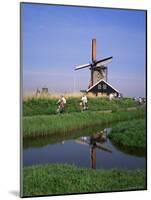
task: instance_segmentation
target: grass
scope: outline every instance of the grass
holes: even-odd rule
[[[80,113],[69,113],[57,115],[50,115],[52,116],[44,115],[40,116],[24,117],[23,120],[23,137],[26,138],[30,138],[34,137],[45,136],[62,133],[67,132],[71,132],[75,130],[88,127],[94,125],[108,124],[108,123],[126,120],[131,120],[135,118],[139,118],[145,116],[145,109],[140,109],[136,110],[121,112],[108,113],[90,112],[91,111]]]
[[[44,97],[40,98],[33,97],[31,98],[25,98],[23,101],[23,116],[45,115],[47,115],[56,114],[57,106],[57,98]],[[112,110],[114,111],[127,108],[128,107],[133,107],[138,106],[138,103],[129,98],[125,98],[121,100],[117,99],[110,101],[106,98],[97,97],[93,98],[90,98],[89,96],[88,100],[89,110],[93,111],[102,110]],[[68,113],[75,112],[80,112],[80,107],[79,105],[81,97],[68,97],[67,100],[67,111]]]
[[[32,147],[40,147],[45,146],[49,144],[52,144],[61,143],[62,141],[69,140],[77,139],[78,137],[92,135],[96,133],[97,132],[99,132],[105,128],[106,128],[106,125],[97,125],[99,126],[94,125],[94,126],[83,128],[85,129],[80,129],[70,132],[63,132],[59,134],[52,134],[46,137],[41,136],[41,137],[29,138],[25,138],[23,142],[23,147],[24,149]],[[108,124],[108,127],[110,127],[110,124]]]
[[[114,142],[119,144],[120,145],[129,147],[144,148],[146,147],[146,123],[145,119],[136,119],[138,120],[134,120],[126,122],[121,122],[114,126],[111,133],[110,132],[109,138]]]
[[[98,128],[103,127],[115,122],[120,122],[116,125],[114,124],[112,132],[109,136],[111,140],[120,146],[127,147],[134,147],[145,148],[146,142],[146,128],[145,117],[146,113],[145,108],[138,108],[135,110],[125,111],[129,107],[138,107],[137,103],[130,99],[116,100],[110,101],[104,98],[89,98],[89,111],[81,112],[79,106],[80,97],[68,97],[67,102],[67,113],[56,115],[57,101],[56,97],[50,98],[46,97],[44,98],[28,98],[23,101],[23,129],[24,147],[27,148],[32,145],[37,146],[45,145],[45,143],[54,143],[57,141],[61,141],[66,138],[76,138],[79,134],[78,130],[84,130],[83,135],[91,134],[92,128],[94,132],[98,126]],[[96,170],[79,168],[75,166],[64,164],[49,164],[45,165],[41,165],[26,167],[23,168],[23,197],[32,196],[79,193],[100,192],[130,190],[139,190],[146,189],[146,171],[141,169],[133,170],[122,170],[118,169],[104,170],[100,169]],[[108,113],[101,113],[100,110],[111,110],[116,112]],[[43,140],[39,140],[40,136]],[[49,136],[49,138],[42,136]]]
[[[109,170],[102,170],[98,169],[98,170],[78,168],[74,166],[70,165],[56,164],[51,165],[40,165],[29,167],[25,167],[23,170],[23,197],[30,196],[62,194],[81,193],[98,192],[126,190],[135,190],[146,189],[146,174],[145,170],[119,170],[115,169]]]

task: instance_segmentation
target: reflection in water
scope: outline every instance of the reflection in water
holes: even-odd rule
[[[92,169],[96,169],[96,146],[94,145],[92,145],[91,150],[91,167]]]
[[[108,148],[101,148],[101,143],[105,142],[107,139],[107,135],[108,133],[105,128],[103,132],[102,130],[100,133],[95,134],[90,137],[91,151],[91,167],[92,169],[96,169],[96,148],[102,149],[104,150]]]
[[[90,147],[90,153],[91,167],[92,169],[96,169],[96,148],[106,151],[111,153],[112,151],[108,148],[110,147],[104,146],[101,144],[107,141],[107,137],[111,130],[111,129],[107,128],[109,129],[104,129],[103,131],[99,132],[96,133],[91,136],[85,137],[81,137],[78,139],[76,141],[81,144],[86,144],[90,145],[91,149]]]
[[[104,124],[100,126],[96,126],[87,127],[83,129],[76,130],[71,133],[72,132],[64,132],[61,134],[54,134],[50,136],[43,137],[43,136],[32,139],[31,138],[27,139],[24,139],[23,144],[23,148],[25,149],[33,147],[40,147],[45,146],[49,144],[53,144],[60,143],[63,141],[71,139],[77,139],[78,137],[92,135],[94,133],[98,132],[106,127],[107,125],[110,126],[109,124]]]
[[[99,127],[98,126],[96,130],[94,126],[92,129],[86,129],[69,134],[55,135],[48,138],[43,138],[31,140],[24,140],[23,162],[23,166],[27,166],[39,164],[54,163],[63,163],[74,164],[81,167],[85,167],[89,168],[90,167],[94,169],[99,168],[109,169],[114,168],[125,168],[129,169],[144,168],[146,167],[146,163],[145,154],[141,157],[137,156],[131,151],[126,151],[114,144],[109,141],[108,136],[109,132],[110,134],[111,128]]]
[[[135,156],[140,157],[146,157],[147,154],[146,149],[147,148],[139,147],[132,147],[120,145],[114,142],[111,142],[117,150],[121,151],[126,154]]]

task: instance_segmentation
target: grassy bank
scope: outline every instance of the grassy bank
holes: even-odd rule
[[[30,99],[25,99],[23,102],[23,116],[46,115],[55,114],[56,114],[57,106],[57,99],[55,98],[28,98]],[[98,97],[94,98],[88,98],[88,100],[89,110],[93,111],[100,110],[112,110],[125,109],[123,108],[138,106],[138,103],[133,101],[132,99],[127,98],[121,99],[123,100],[115,99],[111,101],[110,102],[107,98],[103,98]],[[67,98],[67,111],[68,113],[75,112],[80,112],[80,108],[79,106],[80,100],[79,96],[78,98],[74,97],[71,97]]]
[[[110,133],[109,138],[114,142],[119,144],[120,145],[129,147],[144,148],[146,147],[146,123],[145,119],[136,119],[138,120],[134,120],[126,122],[121,122],[113,126],[112,132]]]
[[[61,143],[62,141],[69,140],[77,139],[78,137],[92,135],[96,133],[97,132],[99,132],[105,128],[106,128],[106,125],[97,125],[99,126],[94,125],[94,126],[83,128],[85,129],[80,129],[70,132],[62,132],[58,134],[52,134],[46,137],[41,136],[41,137],[29,138],[25,138],[23,142],[23,148],[38,147],[47,146],[45,145],[52,144]],[[108,127],[112,126],[110,125],[112,124],[108,124]]]
[[[142,117],[145,116],[145,110],[143,109],[137,109],[139,110],[120,112],[109,113],[89,112],[91,111],[80,113],[69,113],[62,115],[40,116],[24,117],[23,120],[23,137],[26,138],[51,135],[57,133],[57,134],[65,132],[69,132],[73,131],[77,129],[85,128],[89,126],[100,124],[107,124],[113,122],[121,121],[125,120],[129,120]]]
[[[62,194],[78,193],[97,192],[111,191],[126,190],[131,190],[146,189],[146,181],[145,170],[115,170],[117,169],[109,170],[100,170],[84,169],[69,165],[56,164],[52,165],[37,166],[27,167],[23,168],[23,195],[26,196],[47,195]]]

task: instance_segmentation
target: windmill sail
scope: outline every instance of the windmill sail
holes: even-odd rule
[[[108,63],[112,62],[113,57],[107,57],[107,58],[97,61],[95,64],[96,67],[106,66]]]
[[[75,68],[75,70],[78,70],[83,68],[90,67],[92,65],[90,64],[83,64],[85,65],[80,65]]]

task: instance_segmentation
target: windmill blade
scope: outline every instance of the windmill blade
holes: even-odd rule
[[[108,63],[112,62],[113,58],[114,57],[107,57],[107,58],[100,60],[95,63],[95,67],[99,67],[107,65]]]
[[[82,68],[90,67],[92,65],[90,64],[83,64],[85,65],[80,65],[75,68],[75,70],[84,69]]]
[[[106,151],[110,153],[112,153],[112,151],[109,147],[105,146],[100,143],[96,142],[96,147],[102,150]]]

